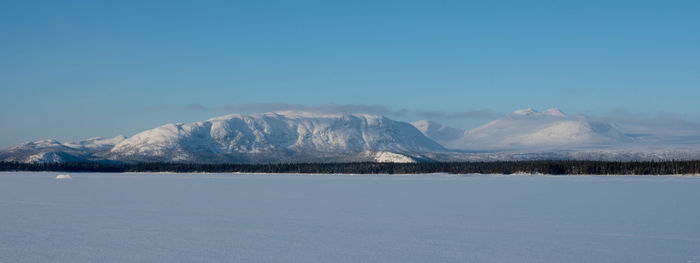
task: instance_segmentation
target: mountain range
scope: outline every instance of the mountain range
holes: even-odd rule
[[[287,111],[252,115],[230,115],[188,124],[168,124],[138,133],[128,138],[122,136],[110,139],[94,138],[79,142],[61,143],[55,140],[31,142],[11,147],[0,152],[0,160],[24,162],[101,161],[142,162],[260,163],[267,162],[340,162],[363,161],[394,162],[414,162],[422,159],[422,153],[446,151],[444,147],[425,136],[410,124],[392,120],[386,117],[362,114],[327,114]]]
[[[81,141],[62,143],[52,139],[21,144],[0,151],[0,160],[22,162],[70,162],[89,161],[112,162],[180,162],[213,163],[341,162],[392,162],[459,161],[561,159],[634,160],[700,159],[700,144],[680,144],[686,147],[667,147],[673,139],[628,133],[617,124],[592,120],[584,116],[568,116],[557,109],[549,109],[541,112],[524,108],[473,129],[466,130],[445,126],[433,121],[426,120],[409,123],[393,120],[386,117],[366,114],[334,114],[297,111],[286,111],[246,115],[236,114],[213,118],[202,122],[168,124],[138,133],[130,137],[119,136],[112,138],[96,137]]]

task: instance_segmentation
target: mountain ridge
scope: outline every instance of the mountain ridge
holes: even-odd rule
[[[380,161],[413,162],[418,159],[422,159],[422,153],[445,151],[441,145],[426,137],[412,125],[381,116],[365,114],[332,114],[292,111],[282,111],[249,115],[234,114],[216,117],[201,122],[167,124],[143,131],[127,138],[120,136],[111,139],[93,138],[82,141],[63,144],[55,140],[49,140],[27,143],[12,147],[0,152],[0,160],[29,162],[54,161],[91,161],[95,160],[137,162],[229,162],[238,163],[326,161]]]
[[[585,160],[660,160],[700,158],[700,137],[685,131],[674,137],[666,137],[649,134],[642,135],[625,132],[626,127],[621,127],[616,124],[592,119],[582,115],[570,116],[555,108],[541,111],[529,108],[518,110],[470,130],[464,130],[443,125],[433,121],[425,120],[408,123],[372,114],[345,114],[293,111],[268,112],[250,115],[232,114],[192,123],[171,123],[142,131],[130,137],[118,136],[111,138],[95,137],[80,141],[62,143],[53,139],[23,143],[0,150],[0,161],[25,162],[176,162],[199,163],[289,163],[312,162],[400,162],[467,161],[570,159]]]

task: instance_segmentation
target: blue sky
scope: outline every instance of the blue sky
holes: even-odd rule
[[[190,122],[237,111],[275,109],[281,106],[373,108],[405,113],[394,117],[408,122],[428,116],[442,116],[439,121],[464,128],[474,127],[500,114],[527,107],[540,108],[558,107],[568,113],[607,115],[619,112],[653,115],[668,114],[691,121],[700,117],[700,1],[291,1],[44,1],[0,1],[0,148],[26,141],[50,138],[72,140],[95,136],[128,135],[169,122]]]

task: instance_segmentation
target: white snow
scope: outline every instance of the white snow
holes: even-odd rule
[[[8,148],[4,150],[0,150],[0,160],[5,161],[14,161],[32,163],[65,162],[68,161],[87,161],[91,159],[82,157],[88,157],[95,153],[107,151],[112,148],[115,144],[124,140],[125,136],[118,136],[113,138],[108,138],[96,137],[81,141],[62,143],[56,140],[45,140],[25,143]]]
[[[378,152],[374,154],[374,159],[376,162],[383,163],[415,163],[416,161],[412,158],[408,156],[396,153],[381,151],[383,152]]]
[[[557,109],[549,109],[542,112],[529,108],[516,111],[508,115],[471,130],[466,131],[463,137],[449,143],[448,148],[471,150],[536,150],[544,148],[559,148],[574,149],[578,147],[615,145],[631,140],[611,124],[591,121],[582,116],[567,116]]]
[[[117,158],[136,158],[143,156],[168,160],[173,156],[182,156],[196,158],[200,155],[255,154],[285,154],[292,153],[304,155],[325,154],[360,153],[366,151],[419,152],[427,152],[444,150],[440,145],[429,139],[409,124],[395,121],[384,117],[364,114],[326,114],[290,111],[286,112],[266,113],[247,116],[237,114],[214,118],[201,122],[186,124],[169,124],[137,134],[115,145],[110,152]]]
[[[0,262],[376,262],[696,262],[700,253],[700,177],[641,177],[432,175],[401,176],[369,175],[348,176],[340,175],[122,174],[81,174],[86,179],[67,184],[54,179],[56,173],[0,173]]]
[[[457,138],[446,138],[442,132],[446,129],[454,129],[432,121],[420,121],[412,124],[428,137],[442,144],[447,148],[465,151],[461,152],[453,151],[434,158],[445,161],[468,161],[519,160],[554,159],[615,160],[627,161],[634,160],[690,160],[700,158],[700,126],[695,126],[689,123],[676,123],[670,126],[662,125],[654,127],[631,123],[614,123],[601,120],[595,120],[583,115],[568,116],[556,108],[540,111],[530,108],[519,110],[481,126],[464,132]]]
[[[61,162],[64,160],[58,154],[54,153],[37,153],[39,154],[35,154],[31,155],[22,161],[29,163],[50,163]]]
[[[62,146],[62,144],[58,141],[54,139],[49,139],[47,140],[42,140],[38,141],[28,142],[10,147],[7,150],[23,149],[28,148],[32,148],[37,147],[35,148],[44,147],[55,147]]]
[[[546,110],[542,113],[545,115],[554,116],[564,117],[566,116],[562,111],[557,108],[551,108]]]
[[[75,148],[83,148],[101,150],[111,149],[115,145],[126,139],[126,136],[120,135],[112,138],[95,137],[80,141],[73,142],[69,142],[62,144],[65,146]]]
[[[57,179],[72,179],[72,177],[68,174],[59,174],[54,178]]]
[[[527,109],[522,109],[514,111],[512,114],[517,115],[526,116],[533,115],[537,113],[534,109],[530,108],[525,108]]]

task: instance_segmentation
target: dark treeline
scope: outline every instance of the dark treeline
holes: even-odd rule
[[[241,173],[317,173],[340,174],[398,174],[443,173],[459,174],[476,173],[495,174],[536,173],[562,175],[573,175],[582,174],[605,175],[609,174],[622,175],[657,175],[680,174],[700,174],[700,161],[646,161],[624,162],[596,161],[505,161],[483,162],[437,162],[415,163],[301,163],[279,164],[198,164],[176,163],[148,163],[126,164],[89,162],[85,163],[34,163],[0,162],[0,171],[48,171],[71,172],[184,172]]]

